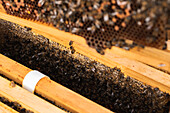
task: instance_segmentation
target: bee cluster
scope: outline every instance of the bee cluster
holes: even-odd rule
[[[75,52],[75,50],[73,46],[73,41],[70,41],[69,44],[71,52],[73,55]]]
[[[34,35],[33,33],[26,30],[18,25],[7,22],[1,20],[0,23],[0,31],[0,53],[5,55],[11,58],[32,69],[35,69],[47,75],[53,80],[82,95],[117,113],[127,113],[131,112],[134,113],[138,112],[141,113],[158,112],[163,113],[168,113],[168,103],[170,95],[166,93],[161,91],[157,88],[152,87],[134,79],[128,76],[126,76],[122,73],[120,69],[116,67],[112,68],[106,66],[85,56],[80,54],[76,52],[72,54],[70,49],[63,46],[55,42],[50,41],[44,37],[39,35]],[[71,41],[69,43],[71,46],[75,43]]]
[[[170,1],[168,0],[107,0],[14,0],[2,0],[3,5],[8,13],[14,15],[28,19],[32,19],[51,24],[60,30],[73,33],[86,38],[88,45],[95,48],[98,52],[103,53],[103,49],[110,48],[115,45],[112,43],[120,43],[122,39],[129,39],[141,45],[152,46],[152,47],[161,48],[164,46],[166,40],[165,25],[167,21],[168,15],[170,12]],[[125,48],[130,48],[129,46],[125,46]]]

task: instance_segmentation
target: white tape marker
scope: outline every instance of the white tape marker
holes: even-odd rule
[[[46,77],[50,78],[49,77],[45,75],[38,71],[34,70],[32,71],[30,71],[25,77],[22,83],[22,87],[32,93],[34,93],[35,88],[37,84],[42,78]]]

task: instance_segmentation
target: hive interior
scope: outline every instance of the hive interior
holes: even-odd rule
[[[123,74],[120,69],[116,68],[112,68],[108,67],[85,56],[81,54],[76,52],[72,52],[72,50],[67,48],[40,35],[36,35],[30,31],[27,31],[27,29],[15,24],[2,20],[0,20],[0,53],[5,55],[11,58],[32,69],[35,69],[47,75],[53,80],[82,95],[115,112],[122,113],[137,112],[141,113],[148,112],[155,112],[168,113],[169,100],[170,96],[166,93],[161,91],[157,88],[152,87]],[[72,45],[74,48],[74,41]]]
[[[23,105],[19,105],[21,104],[15,101],[12,101],[5,97],[7,95],[1,96],[0,94],[0,102],[4,103],[5,104],[15,110],[19,112],[20,113],[34,113],[34,112],[30,110],[23,107],[21,106]],[[44,97],[39,94],[35,92],[34,93],[34,94],[50,103],[62,110],[68,113],[72,113],[72,112],[65,108],[57,104],[53,101],[48,99],[49,98]],[[17,85],[21,87],[22,87],[22,85],[17,83],[13,81],[12,80],[12,79],[6,77],[5,75],[1,74],[0,75],[0,76],[8,80],[9,81],[11,81],[10,86],[15,87]]]
[[[34,113],[32,111],[26,108],[25,108],[19,103],[17,101],[13,101],[9,99],[6,97],[4,96],[6,95],[0,95],[0,102],[1,102],[10,107],[16,111],[20,113]],[[12,80],[10,85],[13,87],[15,87],[15,84]],[[0,76],[6,77],[5,76],[0,74]]]
[[[19,112],[20,113],[33,113],[33,112],[27,109],[22,107],[23,106],[18,103],[19,102],[11,101],[8,99],[2,96],[0,96],[0,102],[4,103],[5,104],[15,110]]]
[[[156,0],[90,0],[86,1],[80,0],[66,0],[62,1],[58,0],[2,0],[2,3],[7,13],[13,15],[28,19],[39,21],[51,24],[58,29],[68,32],[76,34],[85,38],[89,46],[93,47],[100,53],[102,53],[102,49],[111,48],[112,46],[116,46],[130,48],[126,43],[122,42],[122,39],[129,39],[140,45],[144,45],[159,48],[165,48],[166,40],[167,40],[165,26],[167,24],[168,18],[170,11],[170,5],[169,0],[160,0],[162,1]]]

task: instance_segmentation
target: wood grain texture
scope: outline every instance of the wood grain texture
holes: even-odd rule
[[[19,113],[10,107],[1,102],[0,103],[0,113]]]
[[[127,51],[117,47],[112,47],[111,51],[110,52],[117,55],[138,61],[160,69],[164,70],[168,72],[170,72],[170,53],[168,52],[153,48],[149,47],[145,47],[145,49],[140,48],[142,49],[136,47],[132,49],[129,51]]]
[[[0,83],[1,81],[0,90],[0,95],[3,96],[7,98],[11,101],[15,101],[19,103],[25,108],[30,110],[36,113],[48,113],[50,110],[50,113],[65,113],[64,111],[58,108],[44,100],[38,97],[24,89],[17,85],[15,85],[15,87],[10,86],[10,81],[8,81],[8,80],[1,77],[0,78]]]
[[[168,40],[167,43],[167,49],[170,53],[170,40]],[[169,57],[169,59],[170,59],[170,58]]]
[[[48,78],[42,78],[38,83],[36,87],[35,92],[53,101],[57,104],[75,113],[112,113],[111,111],[105,108],[78,94],[68,89],[57,83],[53,81]],[[8,77],[21,84],[25,76],[31,69],[28,68],[6,57],[0,54],[0,73],[8,76]],[[28,105],[31,104],[30,102]],[[5,89],[5,86],[4,87]]]

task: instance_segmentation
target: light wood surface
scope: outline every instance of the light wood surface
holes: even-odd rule
[[[170,40],[168,40],[167,43],[167,49],[170,53]],[[170,59],[170,58],[169,57],[169,59]]]
[[[10,107],[1,102],[0,103],[0,113],[19,113]]]
[[[145,64],[147,64],[160,69],[164,70],[168,72],[170,72],[170,53],[168,52],[153,48],[149,47],[145,47],[145,49],[136,47],[132,49],[129,51],[127,51],[117,47],[112,47],[112,48],[110,52],[120,56],[135,60],[141,62]]]
[[[3,7],[1,3],[3,2],[0,0],[0,12],[4,12],[5,14],[5,9]]]
[[[80,95],[68,89],[57,83],[53,81],[48,78],[42,78],[38,83],[35,90],[36,93],[40,94],[45,97],[56,102],[57,104],[62,106],[62,107],[66,108],[71,111],[76,113],[80,112],[78,113],[112,113],[111,111],[95,103],[88,99],[87,99]],[[32,70],[28,68],[0,54],[0,73],[6,75],[7,77],[16,81],[20,84],[21,84],[26,74]],[[5,89],[5,86],[4,87]]]
[[[10,81],[7,80],[0,76],[0,95],[5,97],[9,99],[11,101],[15,101],[21,104],[23,107],[36,113],[48,113],[50,110],[50,113],[65,113],[64,111],[58,108],[44,100],[39,97],[38,97],[24,89],[17,85],[16,84],[13,88],[10,84]]]
[[[166,26],[168,39],[170,40],[170,24],[167,24]]]
[[[166,26],[167,30],[167,36],[169,40],[167,42],[167,49],[169,53],[170,51],[170,24],[169,24]]]
[[[74,41],[73,45],[76,51],[103,64],[110,67],[114,67],[116,66],[120,68],[125,74],[130,76],[136,79],[154,87],[158,87],[163,91],[170,92],[170,76],[167,74],[163,72],[146,65],[140,62],[143,62],[152,66],[158,67],[161,64],[165,64],[164,66],[160,67],[168,71],[169,71],[170,67],[169,57],[169,53],[164,51],[160,51],[156,49],[147,48],[147,49],[142,50],[138,51],[138,50],[127,51],[114,47],[110,50],[107,49],[105,52],[105,55],[101,55],[97,53],[95,49],[89,47],[86,43],[85,39],[79,36],[61,31],[56,29],[56,28],[39,23],[30,21],[16,17],[2,13],[0,13],[0,18],[19,24],[24,26],[31,27],[35,32],[40,34],[48,38],[53,41],[57,42],[68,47],[69,47],[69,42],[70,40]],[[157,52],[161,53],[160,56]]]

